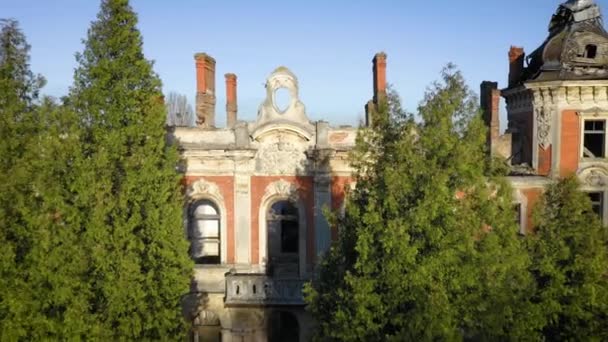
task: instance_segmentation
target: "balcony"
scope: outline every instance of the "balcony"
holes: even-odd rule
[[[294,278],[288,279],[270,277],[264,274],[242,274],[235,273],[231,274],[226,274],[226,282],[225,305],[248,305],[255,306],[278,305],[292,306],[295,305],[305,305],[302,292],[303,287],[305,280]]]

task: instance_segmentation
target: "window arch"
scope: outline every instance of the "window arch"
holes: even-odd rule
[[[190,218],[189,237],[191,244],[190,249],[190,253],[196,264],[219,264],[221,261],[221,246],[220,225],[221,217],[217,206],[212,202],[208,200],[199,200],[192,204],[190,212]]]

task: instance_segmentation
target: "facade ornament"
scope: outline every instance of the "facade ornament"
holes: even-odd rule
[[[552,127],[551,123],[552,117],[552,111],[545,107],[535,107],[535,115],[537,123],[537,133],[538,143],[544,150],[548,149],[551,145],[551,135]]]
[[[579,178],[584,185],[597,188],[598,187],[604,187],[608,186],[608,170],[602,167],[591,166],[591,167],[586,168],[579,173]]]
[[[285,139],[280,133],[276,142],[263,145],[259,150],[256,157],[257,165],[257,171],[267,174],[274,175],[294,175],[302,172],[304,169],[306,161],[306,156],[303,148],[285,140]]]
[[[188,188],[187,195],[189,199],[194,199],[206,196],[210,196],[221,201],[223,198],[218,186],[214,183],[208,181],[204,179],[200,179],[195,182]]]
[[[287,198],[293,202],[297,202],[299,198],[299,190],[298,186],[283,179],[274,182],[268,185],[265,190],[264,198],[269,198],[273,196],[278,196]]]

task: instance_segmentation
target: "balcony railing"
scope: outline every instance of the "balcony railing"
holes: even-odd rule
[[[305,280],[299,279],[278,279],[262,274],[240,274],[226,274],[226,291],[225,304],[231,305],[305,305],[302,290]]]

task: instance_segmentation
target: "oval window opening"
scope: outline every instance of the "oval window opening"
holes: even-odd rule
[[[275,90],[274,97],[274,104],[276,108],[280,113],[284,113],[289,107],[291,99],[290,93],[288,89],[284,88],[280,88]]]

